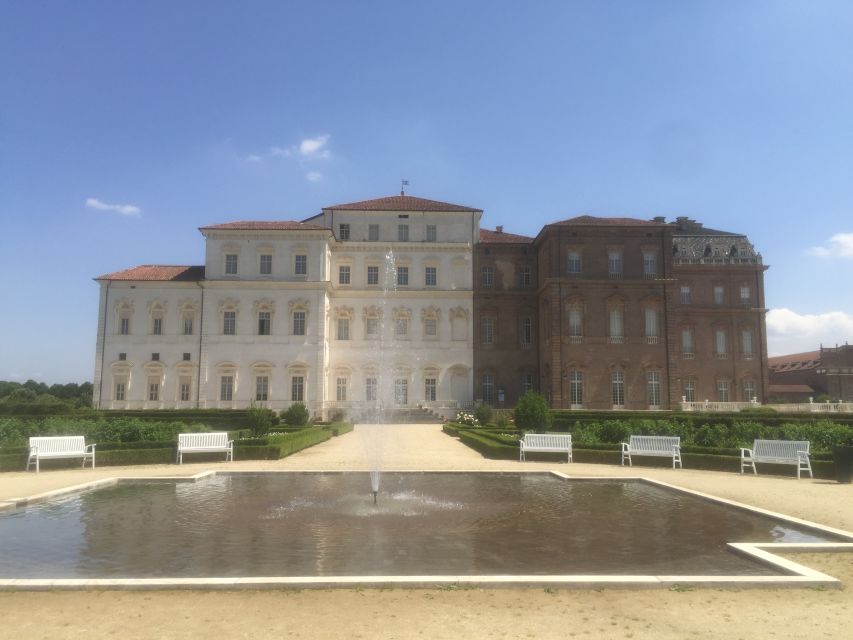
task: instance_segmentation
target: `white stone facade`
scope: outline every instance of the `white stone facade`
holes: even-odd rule
[[[317,417],[342,409],[352,419],[369,419],[377,409],[405,406],[466,406],[472,402],[473,326],[472,248],[479,235],[480,210],[402,196],[324,209],[321,214],[302,223],[240,222],[201,228],[206,240],[205,268],[144,266],[96,278],[101,286],[96,361],[94,404],[103,409],[244,408],[253,403],[280,411],[299,400]]]

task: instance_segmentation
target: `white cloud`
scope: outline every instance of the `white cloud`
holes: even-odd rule
[[[248,161],[255,162],[260,162],[268,158],[296,158],[301,162],[305,162],[331,159],[332,154],[327,146],[331,137],[329,134],[323,134],[313,138],[307,138],[296,144],[287,147],[271,146],[267,152],[263,154],[252,154],[244,158]]]
[[[323,174],[318,171],[311,171],[306,174],[306,179],[312,182],[317,182],[323,180]]]
[[[126,217],[139,216],[141,212],[140,208],[136,206],[127,204],[123,205],[117,204],[111,204],[105,203],[96,198],[87,198],[85,205],[86,207],[98,210],[114,212]]]
[[[299,145],[298,149],[299,153],[302,157],[311,158],[327,159],[331,155],[328,149],[325,148],[330,138],[330,134],[325,134],[317,137],[304,139]]]
[[[853,340],[853,315],[842,311],[836,311],[819,314],[799,314],[789,309],[770,309],[767,314],[768,350],[770,356],[818,350],[820,345],[831,346]]]
[[[829,239],[826,246],[818,246],[810,248],[807,252],[812,255],[819,257],[832,257],[853,258],[853,233],[837,233]]]
[[[253,154],[246,156],[245,161],[250,162],[260,162],[262,161],[262,157],[258,155],[254,154]]]

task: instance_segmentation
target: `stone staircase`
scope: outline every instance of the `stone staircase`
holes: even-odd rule
[[[392,408],[384,409],[382,413],[382,421],[385,423],[400,423],[404,424],[421,423],[441,423],[444,421],[441,416],[425,408],[419,407],[409,407],[405,408]]]

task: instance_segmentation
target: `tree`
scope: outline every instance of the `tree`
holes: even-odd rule
[[[277,421],[277,415],[275,411],[262,407],[256,406],[253,401],[248,410],[249,420],[253,437],[261,437],[269,433],[270,429]]]
[[[519,400],[514,410],[515,422],[518,429],[522,431],[545,431],[551,426],[551,413],[547,402],[542,395],[534,391],[527,391]]]

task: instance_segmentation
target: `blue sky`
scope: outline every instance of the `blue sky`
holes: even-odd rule
[[[5,310],[0,316],[0,379],[37,379],[53,382],[90,380],[93,375],[99,274],[145,263],[198,264],[203,261],[202,225],[237,219],[303,219],[326,205],[394,194],[406,177],[410,194],[484,208],[484,225],[532,235],[548,222],[583,214],[648,218],[688,216],[716,228],[746,233],[765,258],[770,354],[808,350],[853,339],[853,178],[853,2],[820,0],[785,2],[730,1],[386,2],[31,2],[0,0],[0,252]]]

